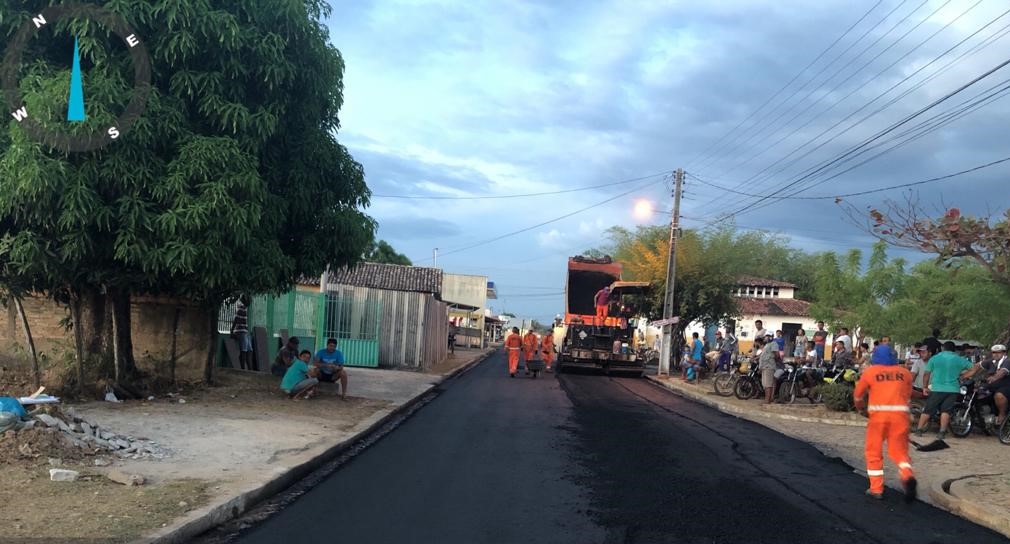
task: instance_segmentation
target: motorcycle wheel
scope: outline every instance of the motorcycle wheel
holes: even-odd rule
[[[971,432],[973,425],[973,420],[967,405],[963,404],[959,404],[955,408],[951,417],[949,427],[950,431],[955,437],[962,438],[967,437]]]
[[[734,390],[736,378],[736,375],[732,373],[719,373],[713,381],[713,387],[715,392],[720,396],[728,397],[734,395]]]
[[[1001,443],[1008,445],[1010,445],[1010,418],[1007,418],[1002,424],[999,428],[998,437]]]
[[[734,395],[739,399],[744,400],[748,400],[752,398],[756,395],[756,391],[759,389],[750,377],[744,377],[739,379],[734,387]]]
[[[793,404],[796,399],[796,384],[793,382],[786,382],[781,385],[778,392],[778,401],[783,404]]]

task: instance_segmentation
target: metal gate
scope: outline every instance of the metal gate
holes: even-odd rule
[[[321,330],[325,332],[323,342],[328,338],[336,339],[340,350],[344,355],[347,366],[378,367],[379,361],[379,340],[381,320],[380,302],[373,296],[350,288],[336,290],[332,290],[321,296],[325,296],[324,324]]]

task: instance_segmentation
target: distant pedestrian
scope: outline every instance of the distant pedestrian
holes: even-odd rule
[[[777,345],[773,340],[766,343],[762,342],[759,358],[759,367],[761,374],[761,383],[765,393],[765,404],[772,404],[773,402],[776,382],[775,373],[778,367],[779,359],[779,351],[776,349]]]
[[[505,340],[504,347],[507,352],[508,362],[508,368],[509,376],[514,378],[517,372],[520,355],[523,343],[518,327],[513,327],[511,332]]]
[[[780,358],[784,358],[785,352],[785,342],[786,340],[781,330],[776,330],[774,339],[779,353]]]
[[[804,330],[805,329],[798,329],[794,342],[793,353],[795,359],[801,363],[804,361],[805,357],[808,339]]]
[[[286,344],[279,350],[271,367],[271,373],[276,376],[284,376],[287,370],[294,360],[298,359],[299,349],[299,341],[298,337],[291,336],[288,340]]]
[[[817,321],[817,330],[813,333],[814,347],[816,354],[816,359],[815,363],[819,365],[824,362],[826,342],[829,333],[824,328],[824,321]]]
[[[234,316],[231,329],[231,336],[237,341],[239,348],[239,360],[240,368],[244,370],[255,370],[253,363],[252,350],[252,341],[248,325],[248,306],[250,302],[249,296],[243,294],[237,303],[235,316]]]

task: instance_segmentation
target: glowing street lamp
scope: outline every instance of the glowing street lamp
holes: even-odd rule
[[[647,200],[637,200],[634,206],[633,215],[636,219],[644,221],[650,219],[654,212],[654,206],[652,202]]]

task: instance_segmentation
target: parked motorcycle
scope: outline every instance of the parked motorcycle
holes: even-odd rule
[[[751,363],[749,359],[741,362],[731,361],[729,370],[717,373],[713,381],[713,387],[716,394],[726,397],[733,396],[736,384],[742,375],[747,372]]]
[[[739,376],[733,391],[735,396],[742,400],[747,400],[760,397],[763,393],[759,366],[756,361],[751,361],[745,374]]]
[[[807,398],[810,403],[815,403],[814,393],[814,389],[821,381],[821,374],[813,367],[808,365],[804,365],[796,369],[789,368],[791,370],[779,385],[778,394],[778,399],[780,403],[791,404],[795,402],[797,398]]]
[[[959,399],[952,413],[949,427],[952,434],[957,437],[962,438],[968,436],[976,425],[980,426],[986,435],[999,435],[1002,441],[1001,429],[997,428],[996,421],[998,411],[995,404],[994,395],[986,383],[969,379],[961,381]]]

